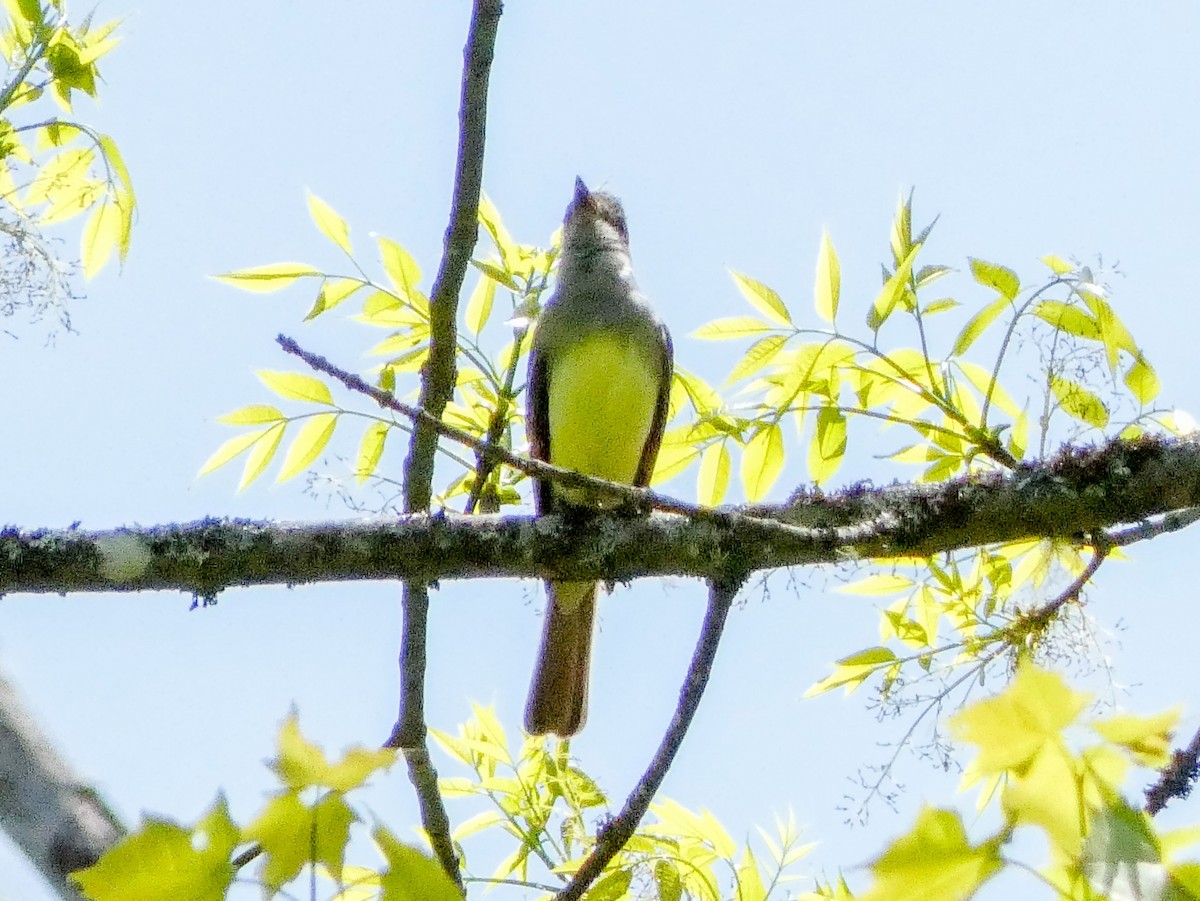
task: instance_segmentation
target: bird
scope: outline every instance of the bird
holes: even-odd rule
[[[556,289],[537,317],[528,361],[526,427],[532,457],[555,465],[626,485],[647,486],[653,473],[668,415],[673,368],[673,347],[669,331],[638,287],[632,271],[627,223],[621,202],[610,193],[589,190],[579,177],[564,217]],[[586,719],[590,662],[598,584],[592,581],[549,581],[543,634],[525,711],[525,727],[528,734],[570,737],[581,729]],[[610,497],[535,477],[534,496],[537,515],[558,514],[569,520],[618,504]]]

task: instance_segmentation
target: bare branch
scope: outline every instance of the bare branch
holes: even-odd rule
[[[728,613],[742,580],[735,578],[710,582],[709,600],[705,618],[680,695],[679,702],[657,751],[649,766],[628,797],[620,814],[601,829],[596,846],[568,884],[556,897],[556,901],[577,901],[600,875],[611,860],[631,838],[657,792],[680,746],[693,719],[708,681]]]
[[[1152,816],[1163,810],[1172,797],[1186,798],[1190,793],[1200,771],[1200,730],[1196,731],[1186,749],[1174,753],[1171,762],[1161,771],[1159,780],[1145,791],[1146,799],[1145,811]]]

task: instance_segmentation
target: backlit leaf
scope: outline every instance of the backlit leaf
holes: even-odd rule
[[[496,283],[493,279],[485,277],[478,280],[468,301],[465,319],[466,326],[474,335],[479,335],[489,318],[492,310],[495,295]]]
[[[1006,267],[978,259],[970,258],[970,266],[973,277],[979,284],[995,289],[1004,297],[1010,301],[1014,300],[1020,291],[1020,282],[1016,273]]]
[[[281,469],[277,477],[277,482],[284,482],[303,472],[317,458],[332,436],[339,414],[333,412],[318,414],[308,419],[295,435],[286,455]]]
[[[829,235],[826,231],[822,237],[817,263],[815,291],[816,312],[821,319],[831,323],[835,321],[840,297],[840,263]]]
[[[285,398],[329,405],[333,404],[332,396],[327,385],[317,378],[303,374],[263,370],[256,373],[260,380],[273,392]]]
[[[309,191],[307,195],[308,208],[313,221],[321,233],[349,255],[352,251],[349,235],[348,225],[336,211],[318,196]]]
[[[735,283],[744,297],[760,312],[781,325],[791,325],[791,318],[786,306],[776,292],[767,286],[749,277],[735,271],[730,271]]]
[[[1140,404],[1149,404],[1158,394],[1161,386],[1158,378],[1152,366],[1151,366],[1140,353],[1136,358],[1134,364],[1125,375],[1124,380],[1126,386]]]
[[[1050,379],[1050,386],[1053,394],[1062,409],[1072,417],[1100,429],[1106,428],[1109,420],[1108,410],[1103,402],[1097,395],[1075,382],[1067,378],[1051,374]]]
[[[810,477],[816,485],[825,482],[839,469],[845,454],[847,439],[847,421],[844,413],[836,407],[826,405],[818,411],[813,435],[809,445],[808,468]]]
[[[769,323],[753,317],[729,317],[712,321],[700,327],[692,333],[692,337],[704,340],[725,340],[742,338],[770,331],[775,327]]]
[[[400,245],[387,237],[379,236],[378,241],[381,257],[385,271],[400,296],[412,301],[416,293],[416,288],[421,278],[421,271],[414,258]]]
[[[319,271],[310,266],[300,263],[280,263],[236,271],[213,276],[215,280],[227,283],[246,290],[262,293],[276,291],[286,287],[299,278],[323,275]]]
[[[698,502],[706,506],[717,506],[723,501],[729,484],[731,465],[731,456],[725,441],[719,441],[708,446],[702,454],[697,487]]]
[[[273,425],[262,431],[252,447],[245,463],[242,476],[237,489],[239,492],[243,490],[263,473],[269,464],[278,448],[286,427],[285,421]]]
[[[387,435],[390,430],[387,423],[378,421],[370,424],[367,428],[360,443],[359,451],[355,468],[355,474],[359,483],[363,482],[374,473],[383,452]]]
[[[962,329],[956,339],[950,356],[959,356],[964,354],[1002,312],[1011,307],[1011,301],[1004,295],[991,302],[971,318]]]
[[[741,469],[741,476],[747,500],[752,502],[760,500],[771,488],[781,473],[784,461],[784,451],[782,434],[779,425],[773,422],[763,423],[748,441],[743,454]]]

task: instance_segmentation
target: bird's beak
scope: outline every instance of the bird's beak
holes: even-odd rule
[[[590,199],[591,193],[581,178],[577,176],[575,183],[574,204],[579,205],[585,204]]]

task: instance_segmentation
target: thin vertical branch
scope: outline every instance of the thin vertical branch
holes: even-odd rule
[[[430,297],[431,342],[429,356],[422,372],[419,406],[438,420],[453,393],[455,381],[456,324],[459,295],[477,238],[477,213],[482,181],[488,82],[502,5],[500,0],[475,0],[465,52],[461,94],[459,143],[450,219],[445,235],[443,255]],[[428,585],[406,581],[402,592],[403,624],[400,653],[401,685],[400,716],[386,745],[401,748],[419,801],[423,825],[441,865],[462,890],[462,878],[450,835],[449,823],[426,745],[426,726],[423,708],[428,608]],[[407,514],[429,509],[438,433],[424,421],[416,421],[404,470],[404,507]]]
[[[556,897],[556,901],[578,901],[632,836],[658,790],[682,743],[697,710],[708,681],[729,610],[742,580],[731,579],[718,582],[710,582],[707,611],[688,671],[681,689],[678,705],[656,753],[647,769],[628,797],[619,815],[603,828],[595,847],[568,884]]]

